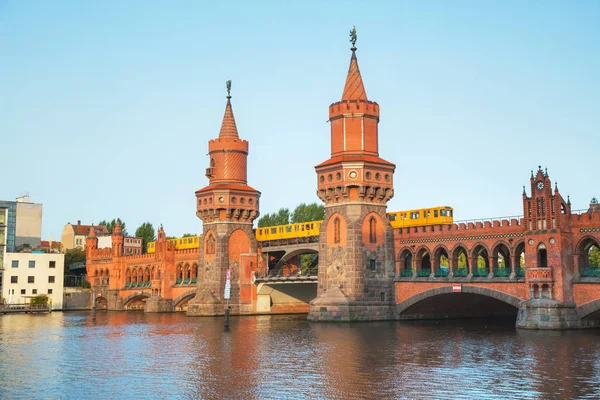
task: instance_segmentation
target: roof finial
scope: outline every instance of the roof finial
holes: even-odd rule
[[[227,94],[227,99],[230,99],[231,97],[230,93],[231,89],[231,82],[232,82],[231,80],[227,80],[226,82]]]
[[[352,44],[352,48],[350,49],[354,52],[356,49],[355,44],[357,39],[357,35],[356,28],[354,25],[353,28],[350,32],[350,41]]]
[[[526,196],[526,192],[525,185],[523,185],[523,193],[521,193],[525,196]]]

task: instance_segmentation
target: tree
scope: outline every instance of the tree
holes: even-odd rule
[[[596,246],[594,245],[590,247],[588,254],[588,265],[591,267],[600,267],[600,249]]]
[[[30,304],[35,305],[43,305],[48,304],[49,298],[46,294],[39,294],[30,299]]]
[[[302,203],[297,206],[291,216],[291,223],[297,223],[317,221],[324,219],[324,205],[315,203],[306,204]]]
[[[290,223],[290,213],[289,209],[285,208],[281,208],[277,213],[270,214],[266,214],[258,220],[258,227],[261,228],[270,226],[285,225]]]
[[[448,257],[446,255],[442,254],[440,257],[440,266],[446,267],[446,269],[449,265]]]
[[[465,254],[466,253],[460,253],[457,260],[457,268],[462,269],[468,268],[467,267],[467,258]]]
[[[199,236],[197,234],[191,233],[185,233],[181,236],[184,238],[189,237]]]
[[[146,254],[147,250],[147,245],[148,243],[156,240],[155,234],[155,230],[153,226],[150,222],[145,222],[138,227],[135,232],[135,237],[142,238],[142,254]]]
[[[65,264],[65,270],[68,270],[71,265],[77,263],[84,262],[85,264],[86,259],[86,255],[84,251],[78,248],[72,248],[74,249],[69,249],[65,254],[64,262]]]
[[[99,224],[105,226],[107,229],[108,233],[112,233],[113,230],[116,225],[117,221],[119,221],[121,226],[122,236],[127,236],[128,234],[126,230],[126,224],[119,218],[115,219],[112,219],[109,223],[105,220],[100,221]]]
[[[30,244],[28,243],[23,243],[15,248],[15,252],[19,253],[24,252],[25,249],[28,249],[29,251],[30,252],[32,248]]]

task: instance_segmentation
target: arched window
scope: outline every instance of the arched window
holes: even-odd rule
[[[547,252],[546,248],[544,244],[540,244],[538,247],[538,268],[546,268],[548,267],[547,258]]]
[[[207,254],[214,254],[215,252],[215,239],[212,233],[210,233],[207,238],[206,251]]]
[[[377,242],[376,231],[376,221],[375,217],[371,217],[369,221],[369,239],[370,243],[375,243]]]
[[[338,217],[337,216],[334,220],[334,243],[336,243],[336,244],[340,243],[340,218]]]

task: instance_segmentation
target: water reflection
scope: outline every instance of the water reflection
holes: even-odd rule
[[[94,322],[90,313],[54,313],[48,315],[7,315],[0,318],[0,398],[7,398],[191,398],[320,398],[341,399],[364,398],[525,398],[600,398],[600,331],[544,332],[514,330],[514,321],[383,322],[355,324],[309,324],[303,316],[268,316],[232,318],[230,332],[224,332],[222,318],[191,318],[178,314],[146,314],[139,312],[99,312]]]

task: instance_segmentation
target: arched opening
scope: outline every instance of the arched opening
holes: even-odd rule
[[[469,264],[468,259],[467,252],[465,247],[461,245],[457,245],[452,252],[452,269],[453,277],[467,277],[469,273]]]
[[[340,227],[340,219],[339,217],[335,217],[334,220],[334,242],[335,244],[339,244],[341,240],[340,235],[341,228]]]
[[[505,243],[498,243],[494,248],[492,252],[492,264],[493,269],[494,277],[509,277],[513,271],[510,251],[508,247]]]
[[[144,275],[144,286],[150,286],[150,269],[147,267],[146,267]]]
[[[129,268],[127,268],[126,271],[125,275],[126,281],[125,287],[127,287],[131,286],[132,281],[131,280],[131,272]]]
[[[515,275],[517,278],[521,278],[525,276],[525,245],[524,241],[520,241],[515,247],[513,262],[515,266]]]
[[[183,282],[184,284],[188,284],[191,283],[191,267],[188,265],[190,264],[186,264],[183,271]]]
[[[486,319],[502,317],[516,318],[521,300],[508,294],[486,288],[463,286],[461,293],[454,293],[451,286],[428,290],[420,293],[398,304],[397,309],[400,319],[440,319],[463,318],[482,318]]]
[[[474,277],[488,277],[490,272],[489,265],[489,258],[487,249],[483,245],[479,244],[474,247],[472,254],[472,266],[473,264],[472,275]]]
[[[183,281],[183,266],[184,265],[180,264],[176,267],[176,279],[175,284],[181,284]]]
[[[585,237],[578,245],[576,250],[579,272],[581,277],[593,277],[600,278],[600,245],[593,237]]]
[[[548,268],[547,252],[546,247],[543,243],[538,246],[538,248],[537,267],[540,268]]]
[[[376,243],[377,241],[377,230],[376,221],[375,217],[371,216],[369,220],[369,242],[372,243]]]
[[[413,257],[412,253],[409,249],[405,249],[399,254],[400,265],[400,269],[399,273],[401,277],[413,277]]]
[[[428,277],[432,274],[431,261],[431,257],[429,252],[427,248],[422,248],[418,250],[416,259],[417,273],[417,277]]]
[[[198,266],[195,262],[192,266],[191,283],[195,284],[197,283],[198,271]]]
[[[206,246],[205,253],[208,254],[215,254],[216,250],[216,241],[213,233],[209,232],[207,235],[206,242]]]
[[[538,284],[533,284],[531,288],[531,295],[532,299],[539,299],[540,297],[540,288]]]
[[[450,271],[449,268],[449,259],[448,252],[446,248],[440,245],[434,252],[434,276],[439,277],[444,277],[448,276]]]
[[[98,310],[106,310],[107,308],[107,299],[104,297],[100,296],[96,298],[95,304],[95,308]]]

